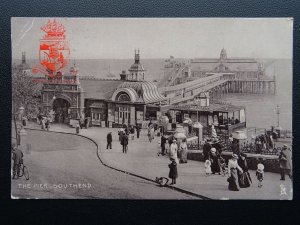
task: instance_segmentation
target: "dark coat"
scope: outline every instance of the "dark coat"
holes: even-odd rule
[[[212,147],[216,148],[217,153],[220,155],[222,152],[222,145],[218,142],[215,143],[214,144],[213,142]]]
[[[133,134],[135,133],[135,131],[133,127],[131,128],[130,129],[130,133]]]
[[[242,168],[243,172],[248,172],[249,169],[248,166],[246,158],[243,160],[240,158],[238,160],[238,165]]]
[[[250,174],[248,171],[249,170],[246,158],[244,160],[240,158],[238,160],[238,164],[241,168],[243,171],[243,173],[238,173],[238,179],[239,185],[241,188],[245,188],[250,187],[252,182]]]
[[[164,147],[166,142],[166,138],[163,136],[161,136],[161,147]]]
[[[220,164],[220,160],[217,154],[215,154],[209,153],[209,158],[210,158],[212,163],[211,164],[211,169],[212,173],[220,173],[221,171]]]
[[[291,169],[292,165],[291,167],[291,151],[288,149],[282,149],[281,154],[280,152],[279,158],[280,168],[285,169]]]
[[[203,147],[203,151],[204,159],[205,160],[209,158],[210,151],[212,147],[210,143],[206,142]]]
[[[112,142],[112,135],[113,134],[109,133],[107,135],[107,142],[110,143]]]
[[[178,177],[177,164],[174,160],[172,163],[168,165],[170,169],[169,174],[169,178],[174,179],[176,179]]]
[[[18,164],[22,163],[23,153],[21,150],[17,149],[16,149],[11,153],[13,153],[12,158],[14,162],[14,165],[18,165]]]
[[[125,146],[129,145],[128,144],[128,136],[127,135],[123,135],[122,137],[121,144]]]
[[[136,129],[137,133],[140,133],[141,130],[140,126],[137,126]]]

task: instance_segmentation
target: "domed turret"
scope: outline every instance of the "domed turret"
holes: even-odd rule
[[[225,49],[223,48],[221,51],[220,55],[220,59],[223,61],[225,61],[227,58],[227,54]]]
[[[129,73],[128,80],[136,80],[136,81],[140,80],[144,80],[144,75],[146,70],[144,68],[141,64],[140,61],[140,57],[139,50],[135,50],[135,58],[134,56],[135,61],[134,64],[132,64],[129,70],[128,70],[130,74]]]

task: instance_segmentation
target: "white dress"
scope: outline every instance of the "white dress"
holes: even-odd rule
[[[205,163],[204,167],[205,165],[205,173],[207,174],[211,174],[212,173],[211,168],[211,161],[210,160],[206,160]]]
[[[170,157],[171,159],[175,159],[175,160],[178,165],[179,161],[177,155],[178,147],[176,143],[172,143],[170,147]]]

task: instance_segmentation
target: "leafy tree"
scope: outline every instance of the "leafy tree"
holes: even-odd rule
[[[27,72],[14,66],[13,65],[12,74],[12,112],[15,114],[22,105],[25,108],[24,115],[26,115],[29,119],[35,117],[39,111],[41,100],[41,84],[34,82],[31,76],[29,76]]]

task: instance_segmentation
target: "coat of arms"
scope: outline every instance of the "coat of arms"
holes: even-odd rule
[[[33,69],[33,73],[41,72],[51,78],[60,78],[62,75],[62,69],[67,65],[70,52],[68,41],[66,40],[65,33],[65,29],[63,25],[55,20],[48,20],[47,24],[41,27],[41,30],[46,33],[40,40],[39,55],[39,59],[40,65],[34,68]]]

